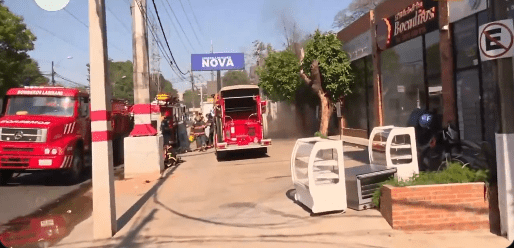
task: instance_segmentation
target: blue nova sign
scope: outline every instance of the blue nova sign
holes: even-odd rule
[[[244,61],[244,53],[212,53],[210,54],[192,54],[191,59],[192,71],[201,71],[224,70],[239,70],[244,69],[245,64]]]

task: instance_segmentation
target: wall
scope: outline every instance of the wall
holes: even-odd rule
[[[485,196],[485,187],[484,183],[465,183],[463,184],[454,184],[432,185],[401,187],[393,187],[386,184],[382,189],[382,195],[380,201],[380,212],[393,229],[410,230],[460,230],[489,229],[489,215],[488,202]]]

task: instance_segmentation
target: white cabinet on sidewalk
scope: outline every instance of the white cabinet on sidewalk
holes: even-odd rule
[[[417,153],[415,131],[413,127],[405,127],[384,126],[380,127],[375,127],[370,134],[368,151],[370,164],[381,165],[385,166],[388,168],[396,168],[397,172],[394,177],[403,180],[405,180],[411,177],[415,174],[419,174],[419,169],[417,157]]]
[[[346,210],[347,206],[343,149],[341,140],[329,140],[316,137],[314,138],[308,138],[298,139],[293,150],[291,160],[291,173],[294,186],[296,191],[295,195],[295,199],[312,210],[313,213],[327,212],[331,211]]]

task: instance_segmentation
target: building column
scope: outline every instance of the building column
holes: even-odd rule
[[[449,27],[449,6],[447,0],[441,0],[439,3],[439,20],[440,42],[439,44],[440,48],[441,74],[443,106],[443,126],[447,126],[449,124],[456,125],[456,110],[454,86],[454,72],[453,63],[454,65],[453,50],[451,36],[451,31]]]
[[[373,81],[374,101],[374,105],[375,109],[374,113],[375,123],[379,126],[383,126],[383,116],[382,95],[382,91],[381,68],[381,61],[380,52],[377,46],[376,37],[376,25],[375,14],[372,9],[370,12],[370,24],[372,35],[371,34],[372,40],[372,48],[373,70]]]
[[[499,121],[500,129],[496,135],[497,174],[498,200],[500,218],[501,234],[507,236],[508,240],[514,241],[514,143],[514,82],[513,67],[514,63],[512,57],[497,59],[498,91],[498,103],[499,101],[498,111],[500,115]],[[512,2],[503,0],[493,0],[494,20],[503,20],[512,18],[508,11],[511,7]]]

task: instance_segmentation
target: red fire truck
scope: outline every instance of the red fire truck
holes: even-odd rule
[[[265,110],[266,102],[261,100],[260,94],[258,86],[252,85],[239,85],[233,86],[223,87],[215,97],[215,106],[214,110],[215,116],[215,122],[214,143],[217,159],[222,158],[230,151],[245,149],[258,149],[267,154],[267,147],[271,145],[271,139],[264,139],[263,124],[263,120],[262,115]]]
[[[91,152],[91,128],[89,94],[78,89],[59,87],[31,87],[13,88],[7,91],[0,117],[0,184],[4,184],[12,177],[13,173],[45,171],[63,172],[70,183],[78,181],[85,166],[84,155]],[[116,141],[122,139],[123,135],[130,133],[131,123],[127,104],[124,100],[116,99],[111,102],[113,110],[111,116],[114,156],[119,159],[123,157],[118,150],[123,148]]]

